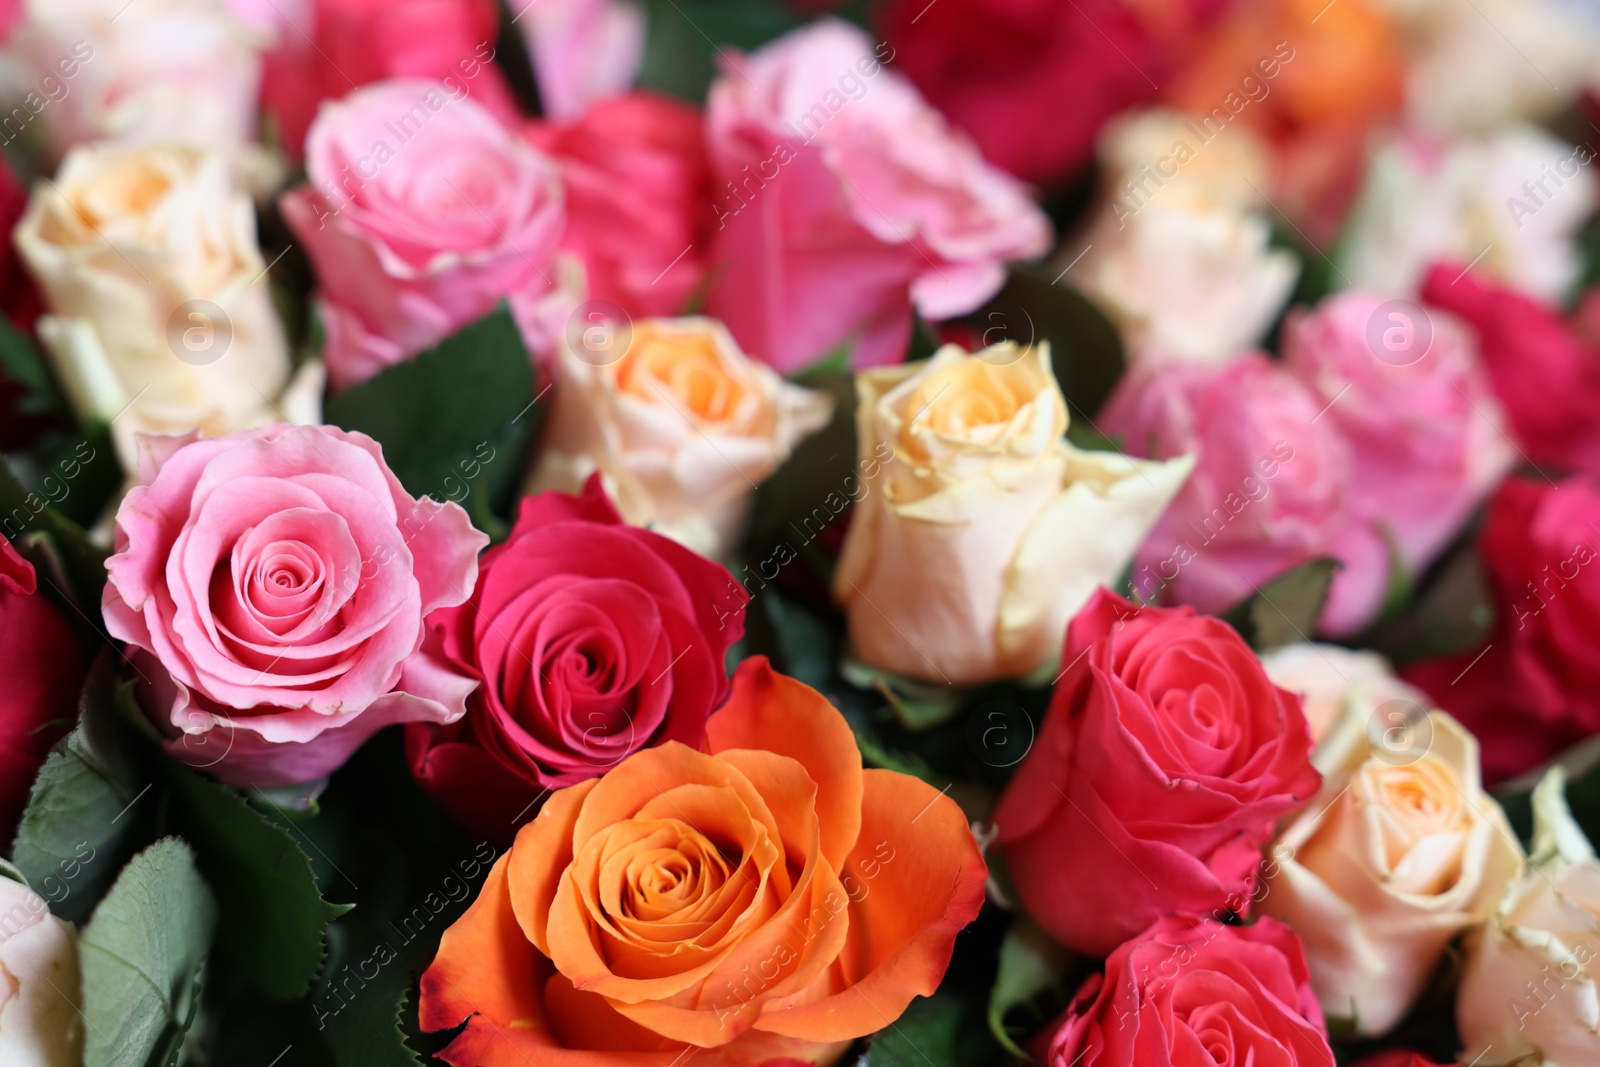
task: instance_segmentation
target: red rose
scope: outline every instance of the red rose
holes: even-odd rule
[[[528,140],[561,163],[565,189],[567,225],[561,248],[576,255],[586,267],[589,297],[618,303],[631,317],[678,315],[703,278],[712,199],[701,116],[693,106],[658,95],[641,92],[597,100],[576,123],[531,122],[526,129]]]
[[[52,603],[36,594],[36,571],[5,538],[0,538],[0,813],[0,850],[7,851],[36,775],[51,747],[67,730],[52,723],[69,724],[77,718],[77,699],[83,676],[83,655],[73,631]]]
[[[1600,386],[1600,349],[1560,316],[1557,310],[1455,265],[1436,265],[1429,271],[1421,291],[1424,301],[1460,316],[1474,331],[1494,391],[1506,410],[1511,430],[1529,460],[1536,463],[1600,474]]]
[[[1308,761],[1313,742],[1298,698],[1271,684],[1255,654],[1228,624],[1185,608],[1138,608],[1102,588],[1069,626],[1063,653],[1065,668],[1035,744],[1003,794],[993,815],[1012,875],[1026,908],[1058,941],[1085,954],[1104,955],[1163,915],[1243,910],[1274,821],[1317,793],[1321,778]]]
[[[1209,920],[1167,918],[1119,948],[1108,958],[1104,975],[1092,975],[1076,995],[1048,1043],[1047,1067],[1152,1067],[1205,1064],[1209,1067],[1331,1067],[1335,1064],[1301,944],[1288,927],[1266,918],[1244,928]]]
[[[509,123],[518,111],[502,74],[492,64],[498,31],[498,14],[493,0],[312,0],[310,26],[286,26],[280,34],[278,48],[264,57],[262,93],[264,108],[275,116],[284,148],[298,160],[308,130],[322,100],[340,99],[359,86],[387,79],[405,78],[440,81],[453,93],[465,92]]]
[[[508,842],[543,794],[598,776],[634,752],[675,740],[697,749],[704,739],[706,716],[727,696],[726,651],[742,634],[747,594],[724,568],[649,530],[626,526],[593,476],[580,496],[548,492],[524,499],[510,538],[484,555],[476,588],[467,604],[430,615],[428,649],[479,681],[464,718],[446,726],[416,725],[405,737],[415,777],[471,831],[493,841]]]
[[[1600,730],[1600,478],[1574,474],[1555,486],[1540,477],[1508,477],[1491,501],[1479,539],[1479,550],[1489,581],[1498,617],[1487,648],[1414,665],[1403,673],[1481,739],[1484,779],[1490,785],[1539,765],[1573,743]]]
[[[1141,18],[1140,5],[1110,0],[1080,0],[1073,4],[1043,0],[891,0],[882,17],[882,33],[894,50],[892,61],[952,123],[972,136],[988,160],[1027,180],[1045,185],[1067,176],[1089,160],[1101,126],[1120,110],[1154,99],[1168,69],[1167,44],[1223,5],[1215,0],[1188,0],[1145,4],[1150,17]]]

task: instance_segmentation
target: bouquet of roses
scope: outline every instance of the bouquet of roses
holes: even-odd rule
[[[1600,182],[1600,8],[1575,0],[10,0],[0,12],[0,624],[0,1064],[4,1067],[967,1067],[1436,1067],[1600,1067]]]

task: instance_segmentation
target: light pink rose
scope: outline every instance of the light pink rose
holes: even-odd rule
[[[544,350],[568,307],[558,279],[557,247],[565,222],[559,169],[547,156],[520,140],[457,85],[398,79],[379,83],[324,105],[306,140],[308,182],[282,197],[283,214],[311,258],[319,282],[330,384],[340,390],[419,353],[508,299],[531,351]]]
[[[578,119],[595,101],[624,92],[632,85],[643,61],[646,25],[644,8],[630,0],[512,0],[513,10],[520,8],[517,21],[535,73],[544,115],[557,122]]]
[[[1198,457],[1195,470],[1136,557],[1133,584],[1139,597],[1190,604],[1205,612],[1219,612],[1256,593],[1263,583],[1312,558],[1332,555],[1344,565],[1336,574],[1318,629],[1331,634],[1349,633],[1369,621],[1380,605],[1389,572],[1385,543],[1357,513],[1352,449],[1334,421],[1321,415],[1326,403],[1290,373],[1253,351],[1221,367],[1180,364],[1129,374],[1119,386],[1098,423],[1103,431],[1120,438],[1130,454],[1162,459],[1190,453]]]
[[[1476,345],[1463,323],[1447,313],[1363,290],[1347,290],[1326,299],[1312,311],[1295,310],[1284,327],[1283,348],[1286,366],[1328,405],[1324,419],[1339,427],[1351,445],[1357,510],[1387,538],[1408,568],[1418,572],[1434,558],[1511,466],[1515,456],[1500,425],[1504,420],[1478,360]]]
[[[478,553],[488,542],[458,505],[410,497],[384,463],[380,447],[367,436],[330,427],[294,427],[277,424],[204,441],[191,437],[144,437],[139,480],[119,507],[103,607],[109,634],[128,643],[133,662],[145,682],[144,700],[174,756],[237,785],[272,786],[310,781],[330,773],[377,729],[398,722],[454,722],[474,684],[421,653],[424,615],[466,601],[476,581]]]
[[[1051,244],[1051,225],[1019,182],[986,163],[974,145],[945,122],[900,75],[882,66],[894,53],[843,21],[826,19],[787,35],[752,55],[732,57],[708,96],[707,124],[719,228],[712,256],[721,279],[709,297],[708,313],[725,321],[746,351],[783,371],[797,370],[850,341],[857,367],[897,362],[905,355],[913,305],[928,320],[943,320],[974,310],[1003,286],[1006,262],[1041,257]]]

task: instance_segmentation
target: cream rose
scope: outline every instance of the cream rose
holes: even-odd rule
[[[1457,996],[1457,1024],[1466,1047],[1461,1062],[1508,1063],[1534,1056],[1545,1067],[1589,1067],[1600,1049],[1600,863],[1564,801],[1565,775],[1558,766],[1545,775],[1533,794],[1535,825],[1531,872],[1509,890],[1493,918],[1469,945],[1467,961]]]
[[[0,1062],[10,1067],[77,1067],[82,1061],[82,1025],[79,1018],[81,985],[74,928],[53,916],[45,901],[23,884],[0,872]]]
[[[270,36],[241,22],[223,0],[25,0],[21,20],[5,46],[36,101],[25,105],[44,129],[52,157],[58,159],[74,146],[113,140],[124,144],[182,143],[205,147],[233,159],[250,150],[255,138],[257,97],[261,76],[261,50],[270,43]]]
[[[938,682],[972,684],[1030,673],[1058,656],[1067,624],[1097,586],[1115,579],[1193,467],[1191,456],[1156,463],[1109,452],[1082,451],[1064,440],[1069,415],[1044,346],[1024,348],[1005,342],[973,356],[950,344],[927,361],[858,373],[858,449],[863,471],[872,471],[847,534],[834,585],[834,597],[846,609],[855,656],[873,667]]]
[[[93,146],[72,151],[55,181],[40,181],[13,237],[51,312],[39,319],[38,332],[79,415],[110,422],[126,469],[133,470],[134,433],[182,433],[197,427],[210,436],[273,420],[316,421],[319,393],[313,380],[290,397],[282,397],[290,374],[289,353],[271,298],[249,198],[235,187],[223,159],[195,148]]]
[[[612,333],[606,324],[561,340],[555,400],[543,450],[528,486],[529,493],[552,489],[576,493],[591,474],[599,470],[609,494],[628,523],[652,527],[712,559],[725,555],[741,537],[754,487],[785,460],[798,442],[827,423],[833,406],[827,396],[785,382],[769,368],[746,357],[721,323],[708,318],[645,319]]]
[[[1522,852],[1500,807],[1481,787],[1477,741],[1444,712],[1417,713],[1398,723],[1381,714],[1363,715],[1359,707],[1350,707],[1324,746],[1324,781],[1320,795],[1289,823],[1271,854],[1259,910],[1287,922],[1303,939],[1316,993],[1325,1012],[1335,1018],[1352,1018],[1360,1034],[1381,1035],[1400,1021],[1426,985],[1451,939],[1485,921],[1522,866]]]
[[[1320,746],[1345,714],[1358,715],[1365,722],[1376,716],[1387,729],[1406,730],[1417,714],[1430,704],[1428,696],[1397,677],[1389,663],[1378,653],[1325,644],[1303,642],[1279,647],[1261,655],[1261,660],[1272,683],[1300,697],[1314,739]],[[1337,767],[1323,766],[1326,749],[1319,748],[1312,761],[1324,772],[1337,771]]]
[[[1195,123],[1176,113],[1158,110],[1139,113],[1111,125],[1099,144],[1107,198],[1081,240],[1064,242],[1060,256],[1069,281],[1098,303],[1118,327],[1132,361],[1185,360],[1219,364],[1260,340],[1291,295],[1298,271],[1292,253],[1270,247],[1271,228],[1261,190],[1269,185],[1266,150],[1242,127],[1214,143],[1207,143]]]

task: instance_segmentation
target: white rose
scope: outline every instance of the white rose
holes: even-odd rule
[[[239,20],[223,0],[27,0],[21,20],[4,49],[42,106],[25,105],[43,127],[54,159],[75,146],[101,141],[143,144],[177,142],[205,147],[234,159],[253,143],[261,68],[260,53],[270,38]]]
[[[1378,714],[1395,729],[1404,729],[1418,709],[1425,709],[1431,701],[1423,692],[1397,678],[1388,662],[1376,652],[1352,650],[1339,646],[1305,642],[1286,645],[1260,655],[1270,681],[1302,698],[1302,705],[1319,748],[1312,761],[1326,773],[1334,768],[1324,767],[1319,758],[1327,751],[1320,747],[1344,714],[1356,714],[1364,722]]]
[[[45,901],[26,886],[0,873],[0,1063],[8,1067],[77,1067],[82,1061],[82,1026],[79,1016],[81,985],[74,929],[51,914]]]
[[[1531,872],[1509,890],[1493,918],[1468,946],[1468,957],[1457,996],[1457,1024],[1466,1046],[1462,1061],[1501,1065],[1533,1056],[1545,1067],[1588,1067],[1600,1061],[1600,864],[1564,800],[1565,775],[1558,767],[1546,774],[1534,792],[1535,833]]]
[[[1068,412],[1052,370],[1047,345],[1023,349],[1006,342],[972,356],[950,344],[926,361],[858,373],[858,452],[863,483],[835,577],[834,596],[847,613],[854,654],[869,666],[937,682],[973,684],[1031,673],[1058,656],[1067,624],[1098,586],[1115,580],[1192,468],[1192,456],[1154,463],[1114,453],[1083,451],[1065,441]]]
[[[1299,271],[1293,254],[1270,246],[1271,231],[1262,191],[1269,183],[1266,152],[1246,130],[1230,130],[1227,137],[1210,143],[1194,122],[1170,111],[1149,111],[1114,123],[1102,139],[1100,153],[1107,176],[1104,202],[1081,240],[1065,242],[1059,257],[1068,281],[1096,301],[1119,328],[1132,361],[1174,360],[1222,363],[1260,341],[1291,295]]]
[[[1424,989],[1452,938],[1484,922],[1522,866],[1521,850],[1500,807],[1481,787],[1477,741],[1447,714],[1435,711],[1398,726],[1382,715],[1346,714],[1324,745],[1330,754],[1320,795],[1287,824],[1265,873],[1259,911],[1287,922],[1303,940],[1314,987],[1323,1010],[1334,1018],[1352,1018],[1360,1034],[1381,1035],[1401,1020]]]
[[[833,405],[825,395],[789,384],[769,368],[746,357],[720,321],[693,318],[640,320],[600,345],[564,337],[560,346],[555,399],[540,458],[527,486],[530,493],[550,489],[575,493],[596,470],[626,521],[649,526],[710,558],[723,558],[740,540],[756,484],[772,473],[802,439],[827,424]]]
[[[51,312],[39,320],[38,331],[80,416],[110,422],[125,469],[133,469],[134,433],[181,433],[197,427],[213,435],[272,420],[302,421],[316,411],[286,411],[283,394],[290,372],[287,344],[271,298],[249,198],[235,188],[222,158],[194,148],[93,146],[72,151],[55,181],[40,181],[13,237]]]
[[[1364,187],[1351,214],[1339,256],[1339,278],[1353,286],[1406,296],[1416,293],[1427,267],[1439,261],[1468,265],[1545,302],[1560,302],[1579,274],[1580,260],[1573,236],[1597,206],[1592,152],[1530,127],[1518,125],[1485,137],[1459,140],[1442,149],[1417,136],[1400,136],[1384,145],[1374,156]]]

